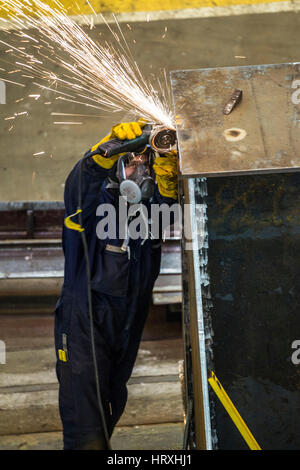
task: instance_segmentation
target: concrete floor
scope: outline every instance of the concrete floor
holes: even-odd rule
[[[55,370],[55,355],[53,334],[54,320],[52,315],[10,315],[0,315],[1,335],[6,345],[6,364],[0,365],[0,450],[53,450],[62,449],[62,430],[58,409],[58,387]],[[161,306],[152,308],[150,312],[131,379],[128,384],[128,400],[126,409],[112,436],[112,448],[116,450],[138,450],[153,449],[160,450],[181,449],[183,442],[183,413],[182,390],[179,377],[179,362],[183,357],[183,349],[180,321],[166,321],[165,308]]]
[[[183,441],[183,423],[167,423],[163,424],[144,425],[127,427],[118,427],[112,437],[111,442],[112,450],[181,450]],[[46,433],[39,433],[19,435],[0,436],[0,450],[62,450],[62,432],[48,432]]]
[[[75,163],[90,146],[97,142],[108,132],[112,125],[128,118],[123,114],[109,114],[100,113],[102,117],[94,118],[100,114],[96,110],[87,112],[88,108],[78,105],[55,100],[52,92],[44,92],[38,102],[27,96],[38,91],[29,79],[26,89],[7,84],[7,105],[0,105],[0,119],[2,123],[0,130],[0,175],[1,181],[0,200],[62,200],[65,178]],[[123,24],[124,30],[134,56],[145,76],[151,77],[151,73],[158,75],[164,67],[168,74],[170,70],[269,63],[279,63],[299,60],[300,25],[299,13],[287,12],[208,18],[171,19],[146,23],[131,23],[131,31]],[[51,112],[76,113],[90,113],[90,117],[79,119],[84,124],[76,126],[57,126],[53,124],[55,118],[51,116]],[[95,38],[102,32],[102,37],[109,38],[106,27],[98,24],[90,34]],[[2,121],[6,117],[25,110],[30,114],[26,117],[22,116],[15,120],[11,131],[12,121]],[[7,60],[6,46],[0,46],[0,59]],[[44,156],[32,156],[39,151],[46,151]],[[16,103],[15,101],[25,96],[24,102]],[[43,105],[51,99],[52,105]],[[5,62],[0,62],[5,67]]]

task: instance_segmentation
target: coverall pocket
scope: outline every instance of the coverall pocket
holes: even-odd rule
[[[64,362],[67,362],[68,358],[67,345],[68,336],[70,332],[71,324],[72,303],[72,298],[67,296],[63,296],[57,303],[54,313],[55,315],[55,341],[57,354],[58,358]]]
[[[101,253],[97,262],[97,268],[92,280],[92,290],[113,296],[122,297],[127,295],[129,272],[129,264],[128,253],[120,250],[119,247],[115,247],[108,245]]]

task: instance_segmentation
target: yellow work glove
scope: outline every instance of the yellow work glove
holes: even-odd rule
[[[156,180],[158,184],[158,188],[161,195],[165,197],[169,197],[174,199],[178,199],[178,166],[177,151],[174,150],[164,156],[160,156],[156,157],[153,167],[156,175]]]
[[[142,128],[146,125],[145,121],[140,120],[136,122],[124,123],[122,123],[117,125],[112,128],[112,138],[116,138],[122,140],[131,140],[141,135],[142,133]]]
[[[148,123],[144,120],[140,118],[138,122],[121,123],[113,127],[112,128],[110,134],[105,137],[99,142],[91,148],[91,151],[95,151],[99,145],[108,141],[112,139],[116,138],[120,140],[131,140],[141,135],[142,133],[142,128]],[[110,169],[122,154],[118,154],[114,155],[109,158],[106,158],[98,154],[93,156],[94,161],[102,167],[106,169]]]

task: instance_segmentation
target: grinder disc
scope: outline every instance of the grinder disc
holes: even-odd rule
[[[152,148],[156,151],[160,153],[166,153],[170,151],[176,143],[177,139],[175,130],[162,126],[161,127],[155,128],[152,133],[150,137],[150,144]]]

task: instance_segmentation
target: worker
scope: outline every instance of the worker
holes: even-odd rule
[[[55,310],[55,345],[57,357],[56,369],[59,385],[59,409],[63,426],[64,450],[107,449],[113,431],[125,408],[127,397],[127,383],[131,375],[149,308],[153,286],[160,270],[161,250],[159,239],[129,239],[124,251],[124,240],[117,235],[112,239],[101,237],[95,233],[100,219],[96,213],[100,204],[112,204],[118,212],[118,202],[120,197],[120,161],[128,179],[132,178],[141,164],[148,178],[153,171],[156,184],[148,186],[148,194],[140,203],[149,208],[152,203],[173,205],[177,200],[177,165],[176,150],[164,155],[156,155],[154,165],[149,163],[149,147],[135,154],[119,154],[106,158],[97,153],[77,163],[66,180],[64,197],[65,205],[65,222],[63,227],[62,242],[65,259],[64,281],[61,294]],[[98,377],[105,420],[101,416],[96,384],[95,365],[92,355],[88,300],[89,285],[81,233],[83,228],[87,242],[91,279],[93,329]],[[131,140],[142,134],[144,121],[117,124],[110,133],[90,150],[95,153],[99,145],[114,138]],[[81,196],[81,212],[77,214],[79,187]]]

